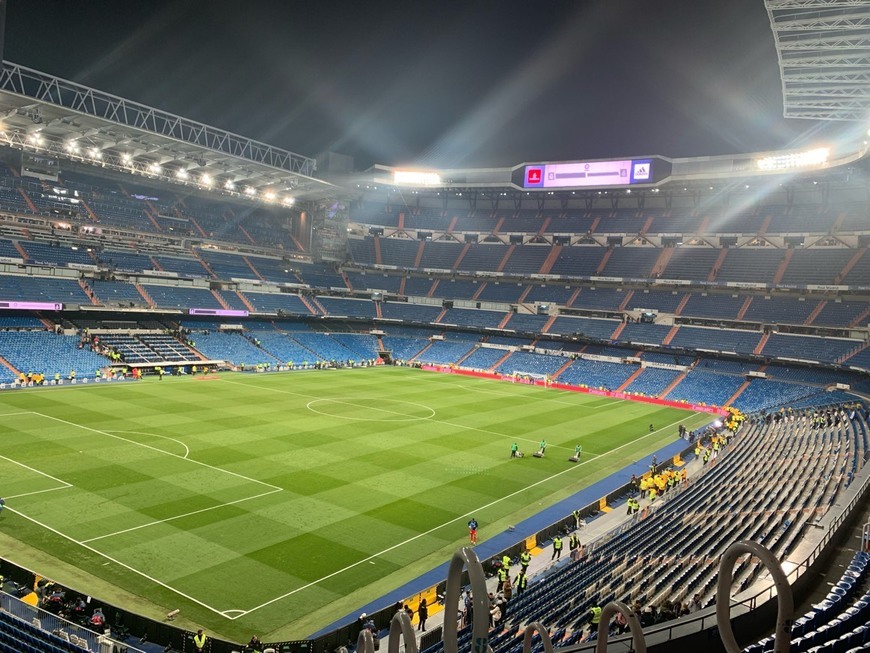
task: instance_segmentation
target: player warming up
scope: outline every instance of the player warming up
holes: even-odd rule
[[[478,523],[475,518],[472,517],[468,524],[470,540],[472,544],[477,544],[477,537]]]

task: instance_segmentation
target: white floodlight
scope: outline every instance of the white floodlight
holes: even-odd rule
[[[830,153],[830,149],[825,147],[803,151],[779,155],[773,155],[761,158],[755,161],[758,169],[767,171],[786,170],[795,168],[814,167],[822,166],[827,163]]]

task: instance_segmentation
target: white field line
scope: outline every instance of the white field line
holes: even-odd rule
[[[13,495],[8,495],[3,498],[7,499],[12,499],[24,497],[59,490],[68,489],[74,487],[68,484],[67,485],[58,487],[49,488],[47,489],[29,492]]]
[[[591,461],[586,460],[516,491],[470,511],[466,513],[407,539],[331,573],[319,579],[308,583],[246,611],[241,611],[236,617],[226,617],[234,620],[247,615],[251,613],[343,573],[355,567],[368,562],[440,529],[481,511],[574,470]],[[680,423],[685,420],[678,420],[663,427],[617,447],[597,457],[602,457],[636,443]],[[693,417],[700,413],[692,413]]]
[[[193,459],[166,451],[162,449],[117,435],[107,431],[96,429],[56,417],[34,411],[32,414],[85,430],[129,443],[169,456],[194,464],[226,474],[276,490],[282,490],[283,488],[228,470],[224,469]]]
[[[11,508],[7,505],[6,509],[72,543],[78,545],[95,554],[176,594],[218,615],[226,617],[225,613],[167,584],[139,570],[95,549],[94,547],[73,538],[50,526],[24,514],[18,510]]]
[[[431,419],[436,414],[435,410],[425,404],[407,401],[386,399],[386,401],[390,401],[424,408],[430,412],[431,416],[421,417],[414,417],[402,412],[390,410],[369,404],[361,404],[338,399],[328,398],[323,398],[310,401],[305,406],[313,412],[330,417],[346,419],[344,416],[336,416],[326,413],[322,413],[312,408],[312,405],[319,402],[340,404],[356,408],[362,408],[400,417],[411,418],[404,420],[379,420],[388,422],[399,421],[417,421],[427,419]]]
[[[81,543],[87,543],[138,530],[160,524],[198,514],[237,504],[273,494],[282,490],[280,488],[252,496],[222,503],[221,504],[193,511],[154,521],[92,538],[81,540]]]
[[[172,437],[155,434],[146,432],[134,431],[113,430],[111,431],[106,431],[106,433],[136,434],[143,435],[165,439],[176,443],[183,447],[185,451],[183,458],[188,459],[190,452],[189,447],[183,442]]]
[[[48,478],[61,484],[66,488],[72,486],[71,484],[51,475],[19,462],[5,456],[0,455],[0,458],[35,473]],[[64,488],[56,488],[60,490]]]
[[[14,412],[10,413],[0,414],[0,417],[4,417],[22,415],[32,414],[32,411],[21,411],[19,412]]]

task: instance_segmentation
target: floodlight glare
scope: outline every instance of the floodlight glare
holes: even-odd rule
[[[246,195],[252,196],[256,194],[256,190],[254,187],[248,186],[247,186],[244,191]]]
[[[160,174],[162,170],[161,166],[157,163],[151,163],[148,170],[155,174]]]
[[[76,142],[72,141],[69,141],[65,146],[65,150],[70,153],[76,153],[78,150],[78,146]]]
[[[827,163],[830,152],[830,148],[815,148],[815,149],[780,155],[773,155],[761,158],[756,161],[756,165],[760,170],[769,171],[783,170],[806,167],[821,166]]]
[[[122,153],[121,158],[123,163],[128,164],[132,162],[132,156],[128,153]]]
[[[275,200],[277,196],[275,192],[273,191],[265,191],[263,195],[265,199],[269,201],[274,201]]]
[[[285,206],[293,206],[295,203],[295,198],[289,196],[285,196],[282,201]]]
[[[207,174],[202,174],[200,180],[203,185],[207,186],[211,186],[213,182],[212,178]]]
[[[398,185],[400,184],[422,186],[433,186],[440,185],[442,180],[439,174],[432,172],[397,170],[393,172],[393,183]]]
[[[181,168],[177,170],[176,174],[177,178],[184,180],[188,178],[188,173],[185,169]]]
[[[227,180],[224,184],[224,188],[227,190],[235,190],[235,185],[233,181],[231,180]]]

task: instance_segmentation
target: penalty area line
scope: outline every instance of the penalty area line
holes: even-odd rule
[[[187,517],[230,506],[249,501],[276,493],[282,491],[281,488],[262,493],[253,496],[222,503],[221,504],[197,510],[154,521],[102,535],[79,541],[83,544],[115,536]]]
[[[117,435],[112,432],[98,429],[90,427],[50,415],[33,411],[32,414],[107,437],[122,441],[194,464],[239,478],[260,485],[276,490],[284,489],[278,486],[252,478],[236,472],[211,465],[207,463],[183,456],[143,443]]]
[[[543,484],[579,468],[593,460],[591,458],[571,466],[562,471],[538,481],[450,520],[351,564],[263,603],[246,611],[241,611],[237,616],[228,618],[234,620],[252,613],[262,608],[282,600],[361,565],[369,562],[383,555],[419,539],[495,505],[512,498],[530,489]],[[604,454],[597,455],[594,459],[604,457],[656,434],[681,422],[681,419],[613,449]],[[693,412],[693,416],[699,414]]]
[[[196,598],[185,593],[147,574],[100,551],[95,548],[64,533],[54,528],[7,505],[5,509],[43,528],[66,540],[83,548],[131,572],[144,578],[149,581],[166,589],[220,616],[227,618],[225,612],[217,609]]]

